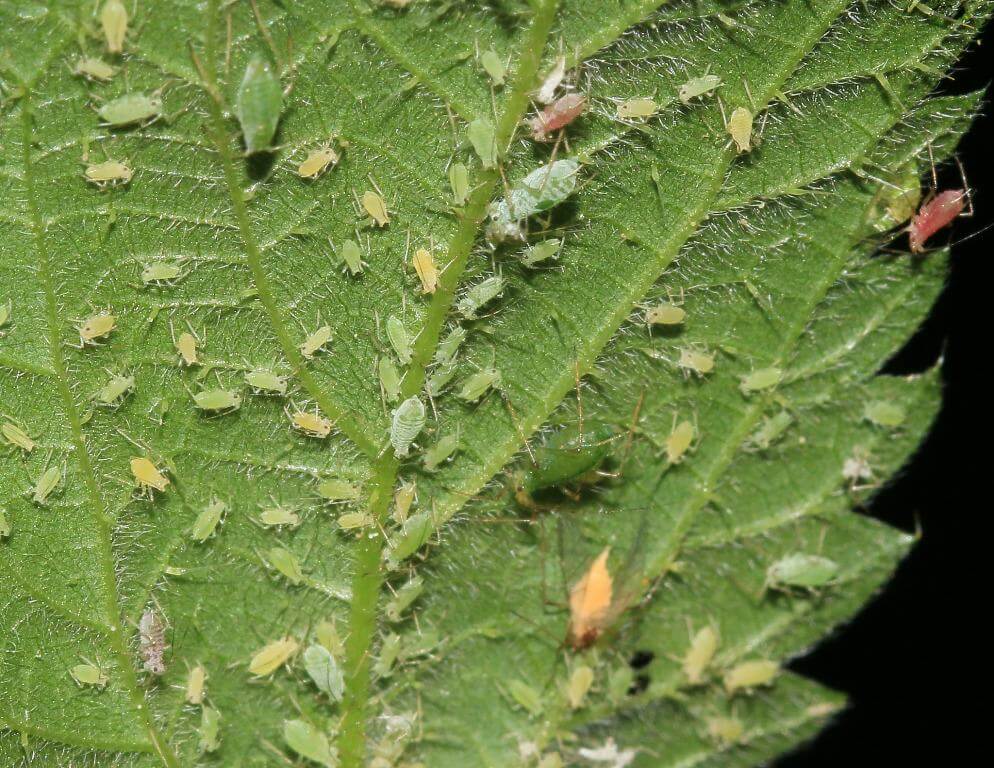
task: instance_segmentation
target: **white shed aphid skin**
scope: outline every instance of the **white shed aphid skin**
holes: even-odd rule
[[[96,341],[109,335],[116,327],[116,316],[106,311],[102,311],[88,317],[78,328],[81,346],[94,345],[98,342]]]
[[[253,656],[249,664],[249,672],[256,677],[267,677],[283,666],[296,654],[299,648],[299,642],[290,635],[268,643]]]
[[[690,78],[678,88],[678,96],[681,102],[686,105],[695,98],[708,95],[721,86],[722,82],[719,76],[705,73],[704,75]]]
[[[434,294],[437,289],[439,280],[439,271],[431,251],[423,248],[416,250],[412,258],[412,264],[421,283],[423,293]]]
[[[782,437],[784,433],[794,421],[794,417],[787,411],[783,410],[772,416],[766,417],[758,428],[747,440],[747,445],[759,450],[765,450]]]
[[[292,586],[299,586],[306,578],[299,560],[291,551],[282,547],[274,547],[266,552],[266,559],[269,565],[277,570]]]
[[[310,437],[325,438],[330,434],[333,425],[331,421],[317,413],[302,411],[296,411],[290,417],[292,425],[295,429]]]
[[[570,709],[576,710],[582,707],[595,678],[594,670],[589,666],[585,664],[578,664],[573,670],[569,679],[566,690],[567,701],[569,705]]]
[[[242,403],[242,396],[236,391],[215,388],[198,392],[192,396],[197,408],[203,411],[213,413],[230,413],[238,410]]]
[[[400,484],[394,495],[394,509],[392,517],[398,524],[403,525],[408,518],[410,510],[416,497],[416,484],[412,481],[408,481]]]
[[[19,426],[9,421],[5,421],[0,427],[0,433],[9,444],[18,448],[27,453],[31,453],[35,449],[36,445],[35,441]]]
[[[229,505],[215,498],[198,514],[190,533],[191,539],[199,543],[203,543],[213,536],[227,511]]]
[[[748,691],[755,688],[771,685],[779,671],[780,667],[776,662],[768,660],[753,660],[740,663],[728,671],[724,677],[724,686],[727,693],[731,695],[741,691]]]
[[[340,701],[344,693],[345,685],[343,673],[334,655],[322,644],[314,643],[305,650],[303,655],[304,665],[308,675],[320,691],[326,694],[334,702]]]
[[[122,128],[138,125],[147,125],[161,117],[163,104],[160,93],[147,94],[139,92],[125,94],[101,105],[96,111],[103,122],[102,125],[112,128]]]
[[[390,442],[394,449],[395,455],[402,458],[408,455],[411,445],[418,436],[424,427],[426,419],[426,412],[424,404],[418,397],[411,397],[403,401],[394,411],[390,431]]]
[[[774,589],[782,591],[801,590],[813,591],[832,584],[837,579],[840,569],[837,562],[821,556],[802,553],[795,553],[784,557],[774,563],[767,569],[764,589]]]
[[[414,575],[407,582],[394,592],[392,599],[386,604],[384,612],[389,621],[396,623],[404,619],[404,613],[423,592],[424,580],[421,576]]]
[[[106,82],[113,78],[119,69],[97,58],[84,56],[77,60],[72,70],[73,74],[94,81]]]
[[[677,364],[683,370],[703,377],[712,372],[714,368],[715,360],[714,356],[706,352],[689,347],[685,347],[680,350],[680,356]]]
[[[505,64],[495,50],[491,49],[480,54],[480,62],[495,87],[499,87],[504,85],[507,71]]]
[[[863,418],[878,426],[892,428],[898,427],[905,421],[906,411],[903,406],[893,402],[880,400],[866,403],[864,407]]]
[[[347,271],[353,276],[360,274],[363,270],[366,263],[362,257],[362,251],[359,245],[356,241],[347,238],[342,245],[340,253],[344,267],[343,271]]]
[[[395,364],[389,357],[385,355],[379,358],[377,365],[377,369],[379,381],[384,400],[388,403],[394,402],[398,399],[400,394],[401,380],[399,372]]]
[[[871,486],[874,475],[873,467],[870,463],[870,456],[868,451],[860,446],[856,446],[850,456],[845,459],[841,472],[843,478],[848,484],[851,491],[863,490]],[[864,481],[870,485],[860,485]]]
[[[552,238],[527,246],[521,254],[521,263],[527,267],[533,267],[548,260],[557,258],[561,250],[563,243],[562,239]]]
[[[457,396],[466,402],[473,403],[481,399],[490,389],[499,387],[501,378],[500,372],[492,367],[477,372],[464,380],[462,388]]]
[[[254,392],[261,394],[275,395],[284,396],[287,391],[287,377],[279,375],[270,370],[264,369],[254,369],[244,374],[244,379]]]
[[[205,685],[207,677],[206,669],[200,663],[189,671],[185,688],[184,696],[187,703],[198,706],[203,704],[205,696]]]
[[[520,181],[513,185],[505,198],[491,203],[487,210],[490,221],[487,228],[487,237],[493,244],[509,239],[525,239],[524,225],[529,217],[550,210],[567,199],[575,191],[580,165],[575,159],[558,160],[535,169]]]
[[[434,472],[456,452],[459,442],[459,435],[456,433],[450,433],[439,438],[435,444],[425,452],[423,461],[425,469],[430,472]]]
[[[300,353],[306,359],[311,359],[331,341],[333,335],[330,326],[325,325],[320,327],[310,334],[299,346]]]
[[[405,326],[401,320],[393,314],[387,320],[385,326],[388,339],[399,361],[403,365],[407,365],[411,361],[413,353],[410,340]]]
[[[100,15],[101,24],[104,34],[108,52],[112,54],[120,54],[123,50],[123,45],[128,29],[128,14],[122,0],[105,0]]]
[[[329,144],[321,147],[310,152],[305,160],[298,165],[297,174],[302,178],[312,180],[316,179],[326,172],[330,168],[337,164],[339,160],[339,155]]]
[[[144,265],[140,276],[144,286],[161,285],[172,286],[188,274],[188,271],[184,271],[182,260],[175,262],[154,262]]]
[[[555,94],[563,80],[565,75],[566,58],[562,55],[558,57],[554,66],[545,77],[540,87],[535,93],[536,101],[542,104],[547,104],[552,102],[555,98]]]
[[[471,122],[467,130],[467,136],[481,162],[484,169],[491,169],[496,167],[498,159],[498,149],[496,141],[496,134],[494,124],[487,118],[477,118]]]
[[[317,490],[319,496],[326,501],[335,502],[353,501],[359,499],[361,494],[361,490],[360,486],[349,481],[338,478],[328,478],[319,483]]]
[[[130,468],[139,490],[142,494],[151,497],[152,491],[164,491],[170,482],[163,472],[158,469],[150,459],[143,457],[133,457],[130,461]]]
[[[115,374],[110,377],[108,382],[94,395],[94,399],[97,405],[107,407],[115,407],[135,388],[135,378],[132,376],[124,376],[119,374]]]
[[[283,728],[283,737],[288,747],[295,753],[306,760],[328,768],[334,768],[338,763],[335,752],[325,733],[309,723],[299,719],[285,721]]]
[[[109,677],[99,664],[95,664],[84,658],[83,659],[84,663],[78,664],[74,666],[69,670],[69,674],[77,685],[82,688],[87,686],[101,689],[105,687],[109,681]]]
[[[361,205],[374,225],[383,229],[390,224],[391,220],[386,202],[379,193],[371,191],[365,191],[361,199]]]
[[[738,152],[743,153],[749,152],[752,148],[753,116],[752,112],[744,107],[737,107],[731,114],[726,123],[726,130],[734,143]]]
[[[160,615],[152,607],[146,607],[139,621],[139,653],[143,663],[143,668],[150,673],[157,676],[163,675],[166,670],[164,659],[164,653],[167,647],[165,638],[166,624]]]
[[[467,319],[472,320],[476,319],[478,311],[502,293],[507,282],[501,275],[493,275],[469,287],[463,296],[456,304],[457,311]]]
[[[738,743],[742,738],[745,731],[745,727],[742,721],[735,717],[717,716],[707,720],[708,735],[722,746],[729,746]]]
[[[198,736],[198,751],[202,754],[214,752],[220,747],[220,723],[221,717],[219,712],[211,706],[202,706],[201,717],[201,723],[197,730]]]
[[[688,684],[696,686],[702,684],[704,680],[704,674],[713,660],[719,644],[719,636],[712,627],[706,626],[697,632],[693,637],[682,661],[682,668]]]
[[[782,369],[775,366],[755,370],[741,378],[740,389],[744,395],[748,395],[752,393],[773,388],[779,384],[783,375]]]
[[[32,499],[34,503],[39,505],[44,506],[50,496],[62,482],[64,471],[64,467],[54,465],[47,468],[39,477],[36,482],[33,490]]]
[[[696,430],[693,423],[687,419],[674,426],[664,442],[664,447],[667,457],[667,461],[671,464],[677,464],[681,462],[687,452],[691,447],[696,436]]]
[[[646,120],[657,113],[659,106],[656,101],[650,98],[633,98],[628,100],[618,103],[616,109],[617,119],[625,121]]]

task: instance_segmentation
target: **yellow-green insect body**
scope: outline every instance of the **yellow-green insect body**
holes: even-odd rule
[[[360,497],[361,490],[359,486],[349,481],[337,478],[330,478],[322,481],[318,486],[318,494],[324,499],[332,502],[353,501]]]
[[[228,509],[228,504],[214,498],[199,514],[191,531],[191,538],[198,543],[203,543],[213,535]]]
[[[654,115],[658,109],[658,105],[653,99],[647,98],[633,98],[618,104],[616,111],[618,119],[627,121],[636,120],[644,120]]]
[[[116,327],[116,316],[108,312],[99,312],[86,319],[78,328],[81,345],[96,344],[98,340],[103,338],[110,334]]]
[[[113,78],[117,71],[117,68],[97,58],[89,57],[82,57],[76,61],[72,71],[74,75],[84,77],[90,80],[105,82]]]
[[[181,264],[174,262],[150,262],[144,266],[140,275],[142,282],[145,286],[156,285],[172,285],[186,275]]]
[[[254,369],[254,370],[246,372],[244,377],[246,382],[254,391],[264,394],[270,394],[282,396],[286,394],[287,390],[287,378],[265,369]]]
[[[76,665],[70,669],[70,675],[79,687],[85,687],[89,686],[101,689],[105,687],[109,680],[108,676],[102,668],[90,662],[80,664]]]
[[[293,553],[286,549],[281,547],[274,547],[267,552],[266,556],[270,565],[274,568],[294,586],[301,584],[305,578],[300,561]]]
[[[311,724],[299,719],[285,721],[283,735],[287,745],[291,750],[307,760],[311,761],[327,768],[333,768],[339,764],[327,736]]]
[[[347,271],[353,276],[363,272],[365,264],[362,258],[362,252],[358,243],[350,239],[348,239],[343,242],[341,250],[341,257]]]
[[[487,368],[473,374],[464,381],[462,388],[458,394],[459,398],[467,402],[473,403],[482,398],[491,388],[495,388],[499,386],[501,378],[500,372],[493,368]]]
[[[109,187],[128,184],[133,176],[133,172],[125,163],[115,160],[109,159],[100,163],[87,165],[84,174],[87,181],[102,189]]]
[[[124,376],[116,374],[111,376],[110,380],[96,393],[95,398],[96,403],[101,406],[113,407],[119,404],[135,387],[135,378],[132,376]]]
[[[4,422],[0,427],[0,433],[8,443],[22,450],[27,453],[31,453],[35,449],[36,445],[35,441],[19,426],[11,422]]]
[[[386,320],[386,331],[388,339],[396,354],[399,361],[402,365],[407,365],[411,361],[413,352],[408,334],[406,328],[401,320],[397,317],[392,315]]]
[[[283,96],[279,78],[270,59],[258,52],[250,59],[236,96],[235,114],[241,126],[247,155],[270,150],[281,117]]]
[[[60,484],[63,476],[64,468],[57,466],[51,466],[45,470],[36,482],[33,491],[32,500],[40,506],[44,506],[50,496]]]
[[[198,731],[198,751],[202,754],[214,752],[220,747],[220,731],[221,715],[217,710],[210,706],[202,706],[201,722]]]
[[[384,398],[388,403],[394,402],[399,398],[401,382],[400,374],[396,366],[389,357],[384,356],[379,359],[377,366],[379,380]]]
[[[319,177],[338,162],[339,158],[338,154],[329,146],[324,146],[309,153],[305,160],[299,164],[297,171],[298,175],[302,178],[313,180]]]
[[[122,53],[124,40],[128,29],[128,14],[122,0],[106,0],[101,10],[100,19],[106,42],[108,52],[112,54]]]
[[[216,388],[202,391],[193,395],[194,401],[198,409],[208,412],[232,412],[238,410],[242,403],[242,396],[237,392]]]
[[[107,102],[98,109],[98,114],[107,127],[120,128],[152,122],[162,115],[162,100],[159,94],[129,93]]]
[[[329,342],[331,341],[333,335],[332,330],[328,324],[320,327],[309,335],[299,347],[302,356],[306,359],[310,359]]]

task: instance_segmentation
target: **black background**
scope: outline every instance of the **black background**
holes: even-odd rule
[[[910,532],[920,528],[921,538],[886,589],[852,621],[790,668],[848,694],[851,705],[813,741],[775,764],[777,768],[927,766],[932,768],[994,764],[989,748],[994,728],[994,691],[990,672],[994,633],[984,627],[994,622],[990,589],[994,558],[990,519],[994,512],[988,480],[994,479],[990,445],[994,438],[989,402],[994,386],[990,317],[994,317],[994,273],[990,263],[994,221],[994,162],[994,110],[989,93],[983,111],[958,151],[974,194],[975,216],[958,220],[951,234],[954,244],[947,287],[930,317],[905,348],[884,369],[899,374],[923,371],[941,358],[945,400],[938,420],[917,455],[894,482],[877,496],[867,513]],[[989,87],[994,71],[994,29],[990,24],[943,91],[962,92]],[[940,188],[959,187],[959,173],[954,166],[942,170]],[[942,244],[942,234],[929,244]]]

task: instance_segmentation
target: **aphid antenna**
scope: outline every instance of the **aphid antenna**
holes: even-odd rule
[[[255,22],[260,33],[270,50],[274,58],[282,73],[286,65],[284,64],[280,55],[276,48],[275,44],[268,27],[263,20],[257,4],[256,0],[250,0],[250,4],[252,9]]]
[[[747,79],[743,77],[742,80],[743,86],[750,104],[754,113],[757,109],[756,104],[751,93],[751,90],[749,85]]]

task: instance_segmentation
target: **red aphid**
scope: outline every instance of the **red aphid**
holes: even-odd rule
[[[923,252],[925,242],[937,232],[950,224],[964,210],[966,199],[966,192],[962,189],[944,191],[925,201],[920,207],[918,212],[912,219],[908,229],[910,249],[912,253],[918,254]]]
[[[586,97],[579,94],[568,94],[561,97],[545,108],[529,122],[533,133],[533,139],[537,141],[546,141],[549,134],[566,126],[572,122],[583,113],[586,105]]]

